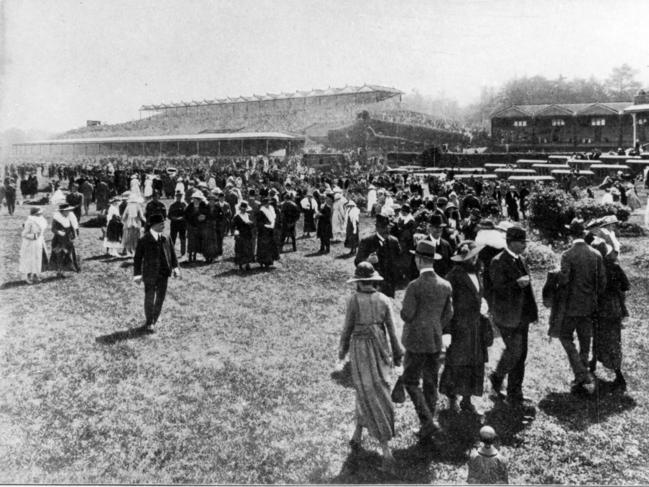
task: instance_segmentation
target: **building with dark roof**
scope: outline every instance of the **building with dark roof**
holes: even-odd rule
[[[646,98],[645,91],[641,91],[632,102],[603,102],[572,104],[514,105],[494,112],[491,117],[491,134],[494,150],[517,151],[537,150],[554,151],[569,151],[598,149],[603,150],[632,147],[639,140],[642,145],[649,141],[649,102]]]

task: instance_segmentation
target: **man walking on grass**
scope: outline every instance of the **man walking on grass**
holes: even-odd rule
[[[154,213],[148,221],[150,228],[138,242],[134,258],[134,279],[136,283],[144,282],[145,292],[144,306],[145,316],[145,323],[140,329],[146,332],[153,333],[152,327],[158,320],[166,294],[167,284],[169,276],[179,277],[178,263],[173,246],[168,238],[163,234],[165,218],[162,214]]]
[[[506,375],[508,377],[507,388],[507,403],[514,408],[524,407],[524,398],[522,390],[528,346],[528,336],[529,324],[538,320],[538,312],[530,281],[529,272],[521,257],[527,242],[525,230],[519,227],[511,227],[506,232],[506,248],[493,258],[489,267],[489,272],[492,285],[492,313],[494,321],[500,332],[505,345],[505,349],[495,370],[490,377],[493,391],[498,397],[502,395],[501,389]]]
[[[453,315],[452,291],[450,283],[437,275],[434,269],[434,262],[441,258],[432,242],[424,240],[418,243],[414,252],[416,265],[420,272],[420,276],[409,284],[406,290],[400,317],[404,320],[402,343],[405,349],[404,369],[402,377],[406,389],[415,407],[421,426],[417,434],[421,440],[427,439],[440,430],[434,415],[436,410],[440,354],[443,348],[442,330],[450,321]],[[419,384],[423,379],[423,391]]]
[[[602,295],[606,288],[606,273],[601,254],[584,241],[585,230],[583,222],[575,219],[571,222],[569,230],[573,238],[572,247],[561,256],[561,272],[559,278],[559,283],[566,286],[567,299],[565,315],[559,334],[560,341],[567,354],[575,379],[571,389],[576,392],[584,390],[591,395],[595,390],[595,383],[594,378],[588,370],[591,341],[593,334],[593,318],[596,314],[598,297]],[[579,352],[575,346],[574,339],[575,331],[579,342]]]

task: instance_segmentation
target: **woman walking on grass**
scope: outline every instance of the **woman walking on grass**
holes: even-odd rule
[[[238,207],[238,211],[233,219],[232,224],[234,231],[235,242],[234,246],[235,256],[235,262],[242,271],[245,265],[245,270],[250,270],[250,263],[254,261],[253,233],[254,223],[250,217],[250,210],[246,201],[242,201]]]
[[[52,230],[53,235],[50,265],[51,269],[56,271],[58,277],[62,277],[64,270],[79,272],[80,270],[78,259],[73,241],[78,235],[78,222],[73,212],[75,207],[63,203],[53,215]]]
[[[22,242],[20,252],[19,270],[25,277],[25,281],[29,284],[36,282],[40,282],[40,276],[47,264],[47,256],[44,237],[44,232],[47,227],[47,222],[43,216],[43,212],[41,208],[32,208],[29,216],[24,224],[22,234],[21,232]]]
[[[403,355],[403,350],[396,336],[392,309],[390,299],[376,290],[376,285],[383,279],[369,262],[361,262],[357,267],[353,278],[347,282],[357,282],[357,292],[348,300],[344,327],[340,342],[339,357],[342,361],[349,352],[352,378],[356,392],[356,425],[350,444],[353,452],[360,450],[363,428],[367,428],[370,434],[380,442],[383,453],[382,469],[390,472],[394,471],[395,461],[389,446],[389,441],[394,435],[394,411],[388,379],[392,364],[400,366]]]

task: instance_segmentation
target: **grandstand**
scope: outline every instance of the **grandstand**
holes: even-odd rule
[[[308,140],[336,146],[341,138],[330,136],[335,130],[355,125],[362,113],[364,121],[373,120],[372,127],[381,127],[378,133],[373,133],[370,142],[388,148],[407,143],[414,148],[422,148],[433,142],[446,143],[457,140],[456,131],[440,126],[440,122],[429,115],[401,109],[402,92],[394,88],[366,84],[362,86],[349,86],[291,93],[257,95],[187,102],[179,102],[144,105],[140,108],[141,119],[118,124],[88,126],[63,133],[57,139],[73,139],[118,137],[168,136],[213,133],[261,133],[277,132],[304,137]],[[403,134],[414,135],[419,141],[400,140]],[[404,130],[399,127],[415,126],[417,130]]]

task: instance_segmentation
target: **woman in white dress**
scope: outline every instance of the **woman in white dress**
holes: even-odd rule
[[[133,256],[140,236],[142,225],[146,221],[142,207],[141,198],[131,193],[127,201],[127,205],[121,217],[123,225],[123,230],[122,245],[127,256]]]
[[[145,198],[149,198],[152,196],[153,192],[153,181],[154,177],[153,174],[147,174],[145,179],[144,188],[144,196]]]
[[[21,234],[22,240],[20,252],[19,271],[25,276],[25,281],[29,284],[36,282],[40,282],[40,275],[45,268],[48,262],[48,258],[45,245],[44,232],[47,227],[47,222],[44,216],[41,208],[32,208],[29,216],[24,224],[23,229]]]
[[[346,212],[345,205],[347,201],[340,189],[336,187],[334,190],[334,201],[332,209],[332,226],[333,236],[332,241],[344,241],[346,232],[345,221]]]
[[[130,196],[136,198],[138,203],[143,203],[144,199],[141,191],[139,179],[137,174],[133,174],[131,177],[129,193]]]

